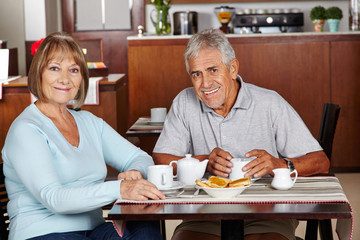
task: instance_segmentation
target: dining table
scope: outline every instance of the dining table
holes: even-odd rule
[[[271,185],[272,177],[264,177],[255,181],[240,194],[231,198],[211,197],[204,191],[196,186],[185,186],[181,188],[164,191],[166,200],[155,200],[139,201],[119,199],[114,204],[108,214],[108,219],[112,220],[118,232],[122,232],[127,221],[146,220],[173,220],[177,219],[188,220],[221,220],[221,239],[244,239],[244,221],[251,219],[262,219],[266,220],[281,219],[293,219],[313,221],[328,219],[337,219],[336,231],[340,240],[351,239],[353,228],[352,209],[338,179],[334,176],[316,176],[314,177],[298,177],[293,187],[288,190],[276,190]],[[317,239],[318,229],[316,228],[306,233],[305,239]]]
[[[163,124],[155,124],[151,123],[150,118],[151,117],[144,116],[139,118],[138,119],[126,132],[126,136],[129,137],[142,137],[159,136],[163,128]]]

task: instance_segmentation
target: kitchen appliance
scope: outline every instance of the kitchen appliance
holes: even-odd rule
[[[221,25],[220,30],[224,33],[232,33],[233,31],[233,29],[227,25],[231,22],[231,21],[235,12],[235,8],[226,6],[219,6],[221,7],[216,7],[214,11]]]
[[[197,25],[197,12],[193,11],[179,11],[181,12],[176,12],[173,14],[174,30],[174,35],[186,35],[193,34],[197,33],[198,26]]]
[[[296,9],[256,9],[254,10],[248,9],[243,11],[236,13],[233,24],[235,29],[235,33],[263,33],[286,32],[303,32],[302,26],[304,25],[304,18],[303,14],[300,10]]]

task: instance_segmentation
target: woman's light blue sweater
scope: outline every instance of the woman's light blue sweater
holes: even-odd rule
[[[94,229],[98,225],[104,222],[101,207],[120,198],[120,181],[110,181],[104,182],[107,172],[106,164],[120,171],[135,169],[139,170],[146,179],[147,166],[153,165],[152,158],[147,154],[127,141],[101,119],[86,111],[77,111],[69,110],[76,122],[78,128],[80,141],[78,147],[72,146],[64,137],[49,118],[42,114],[35,105],[31,104],[15,119],[8,132],[2,154],[4,165],[5,182],[9,198],[8,209],[10,220],[10,240],[19,240],[55,232],[64,232]]]

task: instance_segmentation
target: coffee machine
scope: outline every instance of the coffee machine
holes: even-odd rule
[[[220,29],[223,33],[227,34],[228,33],[232,33],[233,31],[233,29],[228,25],[231,21],[235,13],[235,8],[226,6],[219,6],[221,7],[216,7],[214,11],[221,25]]]

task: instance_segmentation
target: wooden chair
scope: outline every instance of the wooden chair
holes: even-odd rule
[[[335,135],[335,131],[341,107],[337,104],[329,103],[325,103],[323,107],[323,111],[322,116],[318,138],[318,141],[331,162],[332,149],[333,141]],[[319,229],[321,239],[333,239],[332,231],[328,231],[332,228],[330,219],[326,219],[324,220],[308,220],[307,225],[305,239],[314,239],[310,236],[314,236],[314,234],[317,234],[317,230]],[[329,175],[334,175],[330,167],[329,171]]]
[[[0,240],[8,240],[9,226],[10,221],[7,212],[7,202],[9,201],[5,187],[4,179],[5,181],[5,179],[3,171],[3,164],[1,161],[0,166]]]
[[[324,103],[322,118],[318,137],[318,140],[328,158],[331,162],[332,149],[332,146],[336,127],[341,107],[340,106],[340,105],[329,103]]]

